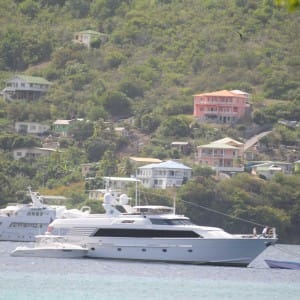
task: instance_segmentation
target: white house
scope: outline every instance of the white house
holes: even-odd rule
[[[50,126],[35,122],[16,122],[15,125],[15,130],[17,133],[28,134],[32,134],[37,135],[42,134],[46,132],[50,129]]]
[[[26,100],[35,100],[39,98],[47,92],[52,83],[45,79],[41,77],[32,76],[24,75],[16,75],[10,79],[6,81],[6,85],[4,89],[3,89],[1,93],[5,99],[10,101],[19,99]]]
[[[108,35],[104,33],[102,33],[92,30],[83,30],[85,31],[76,32],[74,35],[74,42],[76,43],[83,44],[89,48],[90,48],[93,41],[97,41],[98,40],[102,43],[106,42],[108,39]]]
[[[284,162],[275,162],[269,161],[271,162],[265,162],[251,166],[251,174],[259,176],[268,180],[272,178],[276,173],[280,173],[288,175],[292,174],[293,170],[293,165],[292,163]]]
[[[90,172],[94,172],[95,173],[98,167],[99,163],[82,163],[81,165],[80,163],[81,169],[81,173],[83,177],[87,177],[87,176]]]
[[[137,178],[141,180],[142,186],[150,188],[158,188],[165,189],[169,187],[179,187],[187,180],[191,177],[192,169],[184,165],[184,164],[172,161],[165,161],[165,162],[146,165],[138,168]]]
[[[32,158],[34,159],[43,156],[48,156],[53,153],[57,151],[56,149],[45,148],[35,147],[23,147],[25,148],[20,148],[13,150],[13,156],[15,160],[17,160],[23,158]]]
[[[135,201],[135,205],[137,205],[137,194],[138,186],[140,182],[138,179],[130,177],[103,177],[103,178],[105,182],[105,188],[103,189],[99,189],[89,190],[89,199],[92,200],[100,200],[102,201],[105,194],[105,193],[109,191],[113,197],[117,199],[119,198],[121,194],[127,193],[128,188],[130,188],[135,187],[136,191],[135,199],[128,198],[130,199],[128,200],[133,200]]]

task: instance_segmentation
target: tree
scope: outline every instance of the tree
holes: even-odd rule
[[[117,161],[112,151],[109,150],[105,152],[100,163],[100,165],[99,169],[103,176],[112,176],[116,174],[117,172]]]
[[[65,4],[67,10],[69,10],[74,18],[82,18],[86,17],[89,11],[90,5],[91,0],[67,0]]]
[[[106,151],[112,147],[112,145],[109,140],[103,139],[99,137],[97,138],[91,138],[86,141],[84,146],[87,153],[88,160],[91,162],[96,162],[100,160]]]
[[[116,92],[107,92],[103,99],[103,105],[106,110],[113,116],[123,116],[121,117],[129,116],[131,113],[131,103],[127,96],[123,93],[114,91]]]
[[[141,131],[148,134],[154,132],[158,127],[160,123],[160,119],[159,118],[156,114],[152,113],[148,113],[150,114],[143,114],[140,118],[140,126]]]
[[[70,124],[69,133],[76,141],[81,142],[85,141],[86,140],[92,136],[94,132],[94,127],[92,122],[84,121],[77,121]]]
[[[190,135],[190,130],[188,121],[183,117],[173,116],[175,117],[170,117],[161,123],[160,127],[160,131],[163,136],[170,137],[186,137]]]
[[[1,58],[4,69],[18,70],[22,70],[27,67],[24,61],[23,56],[24,46],[22,37],[23,33],[15,26],[11,25],[1,39],[0,48]]]
[[[120,91],[127,95],[130,98],[143,97],[144,95],[144,90],[142,82],[131,80],[126,80],[120,83]]]
[[[39,5],[36,1],[32,0],[26,0],[19,4],[21,5],[19,6],[22,13],[30,17],[30,18],[34,18],[38,12],[39,10]]]
[[[295,11],[295,10],[300,8],[300,0],[276,0],[277,5],[284,6],[286,6],[290,12]]]

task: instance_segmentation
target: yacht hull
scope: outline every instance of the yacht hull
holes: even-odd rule
[[[265,260],[265,261],[270,268],[283,269],[300,270],[300,262],[288,261],[269,260]]]
[[[80,258],[84,257],[87,253],[87,249],[62,248],[37,248],[21,247],[17,247],[11,254],[11,256],[18,257],[34,257],[55,258]]]
[[[40,234],[44,234],[47,230],[48,225],[51,221],[51,218],[44,219],[35,217],[35,219],[31,218],[17,217],[6,217],[4,218],[0,218],[0,241],[32,242],[35,241],[35,236]]]
[[[107,238],[96,241],[91,238],[86,243],[88,250],[87,256],[95,258],[123,259],[132,260],[164,261],[171,262],[197,264],[229,265],[234,266],[246,266],[260,254],[267,246],[276,242],[276,239],[263,239],[249,238],[227,239],[153,239],[131,240],[133,239],[111,239]]]

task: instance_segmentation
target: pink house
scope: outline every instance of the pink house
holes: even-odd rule
[[[245,115],[246,109],[246,101],[248,98],[246,93],[238,93],[234,91],[223,90],[219,91],[194,95],[194,116],[200,121],[208,121],[218,123],[233,123]]]
[[[206,145],[202,145],[197,147],[197,155],[196,159],[199,164],[204,167],[211,167],[217,171],[226,172],[239,172],[244,171],[243,161],[244,151],[244,144],[228,137],[223,139],[215,141],[211,143]]]

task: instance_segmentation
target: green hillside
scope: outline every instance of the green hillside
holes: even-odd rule
[[[111,93],[126,94],[130,105],[124,112],[109,110],[114,115],[129,114],[146,106],[147,110],[158,110],[157,103],[163,111],[173,102],[192,104],[192,95],[199,92],[233,88],[242,89],[257,95],[269,98],[295,100],[299,95],[300,60],[299,55],[299,12],[288,13],[287,9],[274,6],[273,1],[232,0],[186,1],[103,0],[93,1],[82,0],[66,1],[9,1],[1,0],[0,55],[1,80],[7,78],[10,72],[27,72],[31,74],[44,76],[57,84],[46,100],[60,110],[63,105],[65,115],[69,113],[90,117],[92,107],[105,105],[105,100]],[[96,48],[88,50],[72,43],[74,32],[90,29],[108,34],[108,41],[104,43],[95,43]],[[47,62],[40,67],[26,69]]]
[[[100,162],[98,175],[128,176],[132,168],[126,159],[127,153],[169,159],[181,158],[193,167],[194,154],[184,157],[169,148],[170,142],[176,139],[191,140],[193,147],[228,135],[237,139],[245,138],[247,130],[253,127],[260,129],[273,127],[274,132],[263,141],[270,151],[262,154],[258,159],[278,159],[297,158],[298,153],[278,148],[282,144],[292,147],[299,146],[300,128],[291,129],[276,123],[280,119],[300,122],[300,10],[297,10],[298,1],[294,1],[296,7],[278,6],[272,0],[51,0],[0,0],[0,91],[5,87],[5,81],[15,74],[23,74],[42,77],[53,83],[48,94],[37,101],[6,102],[0,95],[0,206],[16,198],[17,192],[31,185],[36,189],[46,187],[51,190],[66,187],[66,195],[73,199],[71,205],[77,205],[86,199],[80,171],[80,163]],[[246,174],[236,178],[228,185],[215,181],[207,170],[196,169],[196,179],[184,187],[180,192],[182,199],[194,197],[195,203],[202,197],[215,203],[216,208],[220,208],[219,199],[223,199],[228,213],[246,218],[250,207],[257,207],[251,210],[251,218],[265,224],[264,218],[281,228],[281,232],[289,235],[286,240],[295,241],[294,234],[299,233],[299,174],[286,178],[279,177],[270,182],[264,182],[260,179],[252,179]],[[239,89],[252,94],[252,115],[231,127],[195,123],[193,116],[193,94],[224,89]],[[51,125],[57,119],[66,119],[81,118],[90,121],[76,124],[71,128],[72,138],[59,140],[62,152],[36,161],[32,160],[13,161],[11,151],[22,146],[41,146],[41,139],[15,134],[13,126],[15,121],[35,121]],[[91,29],[102,34],[91,42],[90,48],[74,42],[75,33]],[[113,134],[113,128],[117,123],[128,128],[132,135],[131,141]],[[95,182],[86,188],[96,188],[100,185]],[[80,188],[74,189],[74,183],[81,183]],[[289,205],[285,205],[284,198],[289,198]],[[226,226],[234,227],[234,222]]]

